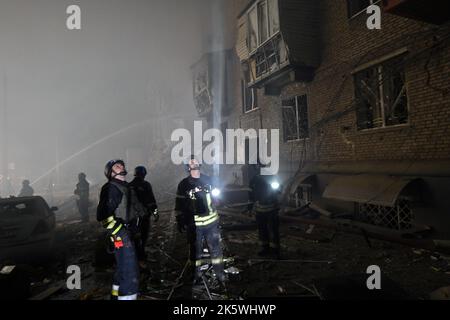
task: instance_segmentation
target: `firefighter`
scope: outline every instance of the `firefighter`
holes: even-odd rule
[[[187,231],[187,236],[190,247],[190,260],[195,264],[194,280],[194,284],[199,284],[202,277],[201,268],[203,264],[202,258],[203,252],[203,241],[205,241],[209,250],[211,261],[216,277],[220,284],[224,284],[226,280],[224,269],[223,251],[221,245],[221,238],[219,228],[219,217],[213,202],[213,197],[219,196],[219,190],[212,187],[212,182],[209,176],[201,174],[199,161],[193,155],[186,165],[190,175],[179,183],[177,191],[176,207],[175,207],[178,230],[181,232]]]
[[[146,254],[145,253],[145,246],[149,236],[150,226],[150,216],[153,216],[155,224],[159,220],[159,216],[158,209],[153,191],[151,184],[147,181],[145,179],[147,172],[146,168],[143,166],[139,166],[135,168],[135,176],[134,180],[129,184],[136,192],[138,198],[145,208],[146,212],[142,219],[140,226],[139,234],[140,236],[136,238],[135,244],[137,252],[138,259],[141,267],[145,267]]]
[[[256,213],[256,219],[259,238],[262,249],[258,254],[260,256],[265,256],[273,254],[280,258],[279,215],[279,202],[278,198],[280,193],[280,184],[275,176],[265,176],[258,173],[250,182],[251,193],[250,197],[253,204],[253,209]]]
[[[102,187],[97,212],[97,219],[107,231],[108,236],[114,249],[116,268],[113,281],[112,295],[112,299],[123,300],[136,300],[139,289],[139,270],[133,238],[133,234],[137,228],[135,216],[131,211],[132,203],[129,190],[129,186],[125,180],[127,173],[123,160],[112,160],[106,164],[104,173],[109,181]]]
[[[28,180],[24,180],[22,183],[22,188],[18,196],[19,197],[31,197],[34,195],[34,191],[32,187],[30,185],[30,181]]]
[[[78,178],[79,182],[77,183],[76,188],[74,192],[74,194],[78,196],[77,205],[80,214],[83,222],[88,222],[89,220],[89,191],[90,187],[89,183],[86,179],[86,174],[82,173],[81,172],[78,176]]]

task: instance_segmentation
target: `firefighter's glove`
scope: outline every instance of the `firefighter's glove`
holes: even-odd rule
[[[155,223],[159,221],[160,216],[159,215],[158,209],[155,209],[152,214]]]
[[[122,237],[115,235],[116,236],[111,236],[110,239],[113,245],[115,250],[117,250],[121,249],[124,245]]]

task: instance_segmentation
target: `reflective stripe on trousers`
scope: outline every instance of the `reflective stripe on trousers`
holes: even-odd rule
[[[224,261],[223,257],[218,257],[220,258],[208,259],[200,259],[195,261],[196,268],[197,267],[201,267],[201,266],[210,262],[211,262],[212,265],[216,265],[224,263]]]
[[[137,294],[133,294],[135,295],[124,296],[120,296],[119,295],[118,300],[126,301],[137,300]]]
[[[199,227],[196,228],[196,238],[195,242],[196,256],[196,276],[197,278],[201,277],[201,270],[200,270],[204,260],[202,260],[203,250],[203,241],[205,241],[207,245],[211,258],[211,262],[217,276],[221,281],[224,277],[224,272],[223,253],[221,245],[220,236],[219,226],[218,221],[213,222],[205,226]]]
[[[118,297],[119,295],[119,286],[117,285],[113,285],[112,288],[111,295],[114,297]]]

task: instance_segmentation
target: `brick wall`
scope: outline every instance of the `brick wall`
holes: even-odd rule
[[[295,172],[301,160],[337,161],[358,160],[450,159],[450,49],[448,45],[438,48],[433,52],[427,49],[435,43],[433,37],[440,39],[448,35],[450,28],[449,24],[440,27],[388,14],[382,14],[382,30],[369,30],[366,26],[367,15],[363,13],[351,19],[347,18],[347,6],[345,0],[324,0],[321,4],[321,48],[321,63],[311,83],[292,83],[283,88],[281,96],[265,96],[262,89],[258,92],[258,110],[246,115],[242,114],[242,104],[237,97],[237,104],[234,112],[239,115],[235,125],[259,120],[264,128],[279,128],[282,133],[281,100],[292,96],[307,94],[309,111],[310,139],[300,141],[284,143],[281,136],[281,173]],[[352,72],[358,66],[391,53],[400,48],[408,48],[405,72],[409,104],[409,124],[400,126],[358,131],[356,125],[356,114],[354,110],[319,125],[320,121],[349,109],[354,101],[354,88]],[[236,81],[236,96],[241,97],[240,81]]]

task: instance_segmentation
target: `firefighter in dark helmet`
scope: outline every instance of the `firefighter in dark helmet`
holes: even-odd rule
[[[133,233],[138,229],[136,215],[130,209],[132,206],[129,186],[125,180],[127,173],[123,160],[112,160],[105,165],[105,175],[109,181],[101,188],[100,198],[97,210],[97,220],[102,223],[114,248],[116,267],[113,282],[112,298],[120,300],[136,300],[139,288],[139,271],[136,253],[133,241]]]
[[[203,264],[203,241],[207,244],[213,268],[218,281],[222,284],[227,280],[224,271],[224,264],[219,227],[219,217],[214,205],[214,197],[218,196],[220,191],[212,186],[212,181],[209,176],[201,174],[199,161],[193,156],[187,162],[186,167],[189,172],[189,176],[181,181],[178,186],[176,204],[175,208],[178,227],[180,232],[187,231],[187,236],[190,247],[190,261],[195,264],[194,284],[199,283],[202,275],[201,268]]]
[[[135,243],[139,262],[143,267],[146,259],[145,249],[146,243],[148,239],[149,235],[151,221],[150,218],[152,215],[156,223],[159,219],[159,215],[155,197],[153,191],[152,185],[147,181],[145,179],[147,175],[147,169],[143,166],[139,166],[135,168],[135,177],[130,184],[131,188],[132,186],[136,192],[137,196],[139,200],[145,208],[146,212],[142,219],[140,224],[140,228],[139,237],[137,238]]]
[[[89,220],[89,191],[90,187],[89,183],[86,179],[86,174],[82,173],[81,172],[78,176],[78,178],[79,182],[77,183],[76,188],[74,192],[74,194],[78,196],[77,205],[80,214],[83,222],[88,222]]]
[[[279,198],[281,191],[281,187],[276,176],[264,175],[259,173],[250,180],[250,186],[251,192],[250,197],[253,203],[253,209],[256,213],[256,219],[260,243],[263,249],[257,255],[264,256],[273,254],[280,258],[280,247],[279,224]]]

